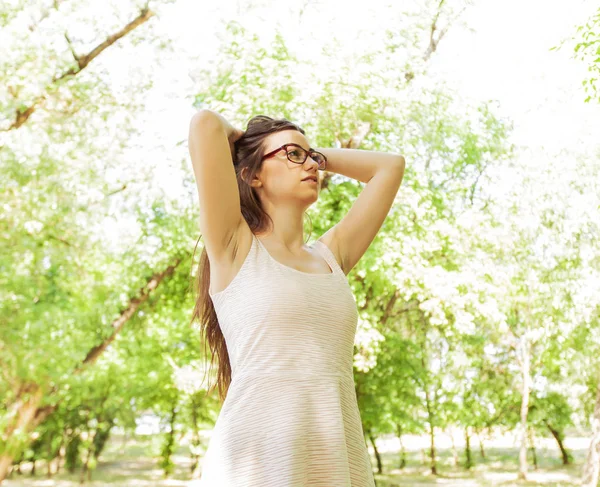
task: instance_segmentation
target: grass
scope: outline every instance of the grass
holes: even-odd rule
[[[433,476],[427,463],[428,446],[425,438],[404,443],[419,446],[407,452],[406,459],[408,464],[402,469],[398,468],[399,462],[398,448],[392,443],[382,455],[383,474],[376,475],[378,487],[421,487],[444,486],[450,487],[525,486],[570,487],[579,485],[582,467],[587,451],[588,440],[581,438],[570,438],[566,445],[573,458],[572,465],[564,466],[558,450],[551,439],[536,438],[537,470],[533,465],[531,452],[528,452],[528,481],[518,481],[518,449],[513,445],[514,439],[507,437],[486,442],[485,458],[481,455],[478,443],[474,442],[472,449],[473,467],[468,471],[464,469],[464,446],[457,445],[459,466],[455,465],[453,452],[449,445],[437,449],[436,462],[438,475]],[[373,466],[377,467],[374,459]]]
[[[550,439],[537,438],[539,446],[537,450],[538,470],[534,470],[529,453],[528,481],[517,481],[518,461],[518,452],[510,441],[499,439],[486,443],[485,458],[481,456],[478,444],[474,442],[472,453],[474,467],[468,472],[460,465],[455,467],[452,449],[441,440],[438,450],[437,461],[438,476],[431,475],[425,455],[427,448],[426,438],[414,437],[404,442],[412,447],[406,454],[407,464],[402,470],[398,468],[399,459],[396,438],[378,440],[383,466],[383,473],[375,475],[378,487],[481,487],[496,486],[500,487],[523,486],[572,487],[578,485],[582,466],[587,450],[586,439],[570,438],[567,446],[574,458],[574,465],[563,467],[557,450]],[[155,455],[159,451],[161,438],[157,436],[141,436],[125,439],[120,436],[113,436],[102,455],[97,468],[92,474],[92,480],[86,484],[93,487],[144,487],[191,486],[195,484],[191,479],[191,461],[187,444],[181,441],[173,459],[176,471],[168,478],[164,478]],[[46,466],[39,461],[35,477],[29,474],[28,467],[23,466],[23,475],[13,474],[3,485],[7,487],[74,487],[79,485],[79,472],[72,474],[62,471],[50,478],[46,477]],[[464,461],[464,449],[458,444],[459,462]],[[372,449],[370,449],[374,469],[376,464]]]

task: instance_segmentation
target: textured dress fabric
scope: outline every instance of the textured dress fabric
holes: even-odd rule
[[[239,271],[224,290],[214,293],[209,291],[227,347],[232,371],[232,380],[211,435],[201,467],[200,487],[374,487],[372,466],[364,438],[353,378],[353,348],[358,316],[356,301],[345,275],[328,246],[317,239],[312,247],[329,263],[330,273],[307,273],[287,266],[274,259],[253,233],[252,246]]]

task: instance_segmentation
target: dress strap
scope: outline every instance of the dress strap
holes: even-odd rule
[[[332,268],[333,272],[345,276],[343,270],[338,263],[334,254],[325,243],[320,240],[316,240],[314,243],[314,248],[320,253],[330,266]]]

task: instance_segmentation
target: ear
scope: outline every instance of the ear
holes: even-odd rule
[[[251,187],[256,187],[254,188],[262,187],[262,182],[255,174],[255,176],[250,183]]]
[[[258,187],[262,186],[262,182],[257,178],[258,172],[257,172],[254,177],[250,183],[251,188],[252,187]],[[248,168],[249,167],[243,167],[240,172],[242,179],[245,179]]]

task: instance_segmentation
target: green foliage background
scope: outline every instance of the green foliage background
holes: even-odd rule
[[[500,116],[494,100],[474,107],[455,91],[428,78],[428,47],[421,34],[434,22],[451,21],[468,3],[425,2],[401,29],[379,31],[385,43],[347,56],[338,55],[335,37],[323,49],[323,57],[307,57],[291,48],[282,29],[261,37],[239,20],[222,24],[213,62],[194,66],[189,107],[215,109],[241,128],[256,113],[287,118],[302,125],[314,146],[402,152],[408,164],[396,201],[378,236],[348,278],[358,303],[360,317],[355,350],[356,390],[367,441],[388,435],[430,435],[453,430],[467,436],[522,429],[546,436],[575,427],[590,431],[599,376],[600,229],[598,225],[600,162],[598,153],[559,155],[534,153],[511,142],[512,122]],[[80,61],[112,33],[120,32],[148,6],[133,1],[102,10],[90,2],[74,1],[51,7],[39,2],[2,3],[0,19],[3,32],[0,53],[0,186],[3,198],[0,213],[0,454],[16,463],[30,459],[53,459],[64,447],[68,467],[93,469],[112,428],[132,430],[143,413],[151,412],[163,420],[164,441],[157,454],[166,473],[171,473],[174,435],[189,436],[196,461],[204,447],[198,431],[214,424],[220,405],[205,393],[205,363],[196,323],[190,325],[198,232],[195,186],[181,139],[168,148],[174,155],[165,163],[180,180],[182,191],[174,196],[160,186],[159,170],[135,151],[145,128],[140,125],[160,62],[176,51],[160,22],[170,2],[149,3],[153,14],[84,66]],[[313,241],[343,217],[362,189],[363,184],[331,173],[318,202],[310,210]],[[594,16],[580,31],[582,39],[574,51],[591,60],[588,102],[597,94],[597,20]],[[30,17],[29,29],[23,27],[26,12]],[[427,463],[435,471],[435,453]]]

